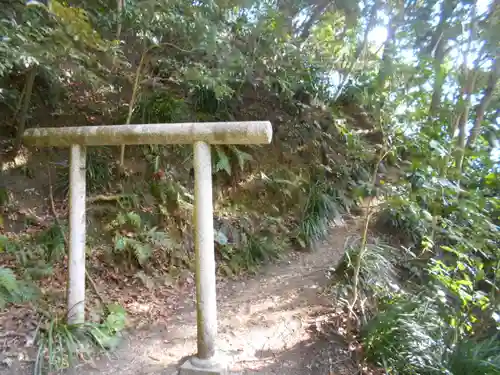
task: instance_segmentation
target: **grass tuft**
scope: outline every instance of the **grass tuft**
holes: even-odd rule
[[[298,228],[298,234],[297,239],[299,243],[303,248],[310,247],[316,241],[324,238],[334,219],[339,218],[344,210],[341,200],[337,191],[333,188],[327,186],[321,182],[313,182],[306,185],[303,189],[305,199],[302,207],[301,218]]]
[[[107,352],[116,347],[118,340],[118,334],[125,326],[126,315],[124,310],[120,306],[114,305],[110,305],[107,309],[109,313],[102,323],[89,323],[75,324],[71,325],[66,323],[65,319],[55,317],[49,320],[39,327],[36,340],[38,347],[34,368],[34,375],[40,375],[67,368],[71,368],[75,366],[79,360],[88,360],[95,351]]]

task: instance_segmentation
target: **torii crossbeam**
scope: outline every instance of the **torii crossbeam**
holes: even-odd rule
[[[70,147],[70,202],[69,225],[70,229],[69,254],[69,276],[67,300],[67,315],[69,323],[84,323],[85,291],[86,192],[86,146],[160,144],[194,144],[195,198],[194,220],[195,228],[196,295],[197,315],[197,354],[181,366],[179,373],[183,375],[208,374],[216,375],[225,373],[226,369],[215,360],[217,331],[216,274],[214,246],[212,180],[210,144],[270,144],[272,137],[271,123],[267,121],[255,122],[222,122],[120,125],[53,128],[35,128],[26,130],[23,137],[25,144],[38,147]]]

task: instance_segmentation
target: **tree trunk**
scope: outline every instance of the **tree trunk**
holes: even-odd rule
[[[362,43],[358,45],[354,56],[348,68],[347,67],[347,72],[344,76],[342,81],[334,97],[337,98],[341,95],[345,85],[349,78],[357,63],[359,59],[365,52],[367,48],[368,42],[368,37],[370,32],[376,24],[376,16],[378,8],[378,2],[376,1],[371,8],[368,17],[368,21],[367,26],[365,30]]]
[[[485,113],[492,99],[494,91],[499,79],[500,73],[500,57],[497,56],[491,70],[488,80],[487,86],[484,92],[484,94],[476,108],[476,115],[473,127],[472,127],[469,138],[467,142],[467,148],[473,148],[476,141],[480,133],[483,119],[484,119]]]
[[[311,15],[305,23],[303,24],[302,29],[300,35],[300,40],[304,40],[308,38],[310,34],[311,29],[318,21],[322,15],[329,6],[331,1],[325,0],[321,2],[321,3],[316,5],[313,10]]]
[[[22,106],[19,120],[17,130],[16,138],[14,144],[14,151],[17,152],[20,148],[22,141],[22,137],[24,132],[29,109],[31,100],[34,82],[35,78],[37,74],[37,67],[33,66],[26,75],[26,81],[25,85],[23,102]]]
[[[459,133],[455,151],[455,164],[458,174],[461,174],[463,163],[467,136],[466,135],[466,126],[468,121],[472,95],[475,89],[475,85],[479,70],[479,63],[482,56],[478,56],[472,69],[468,69],[468,56],[472,50],[472,43],[476,36],[476,29],[477,25],[476,14],[476,5],[473,5],[471,12],[471,17],[470,33],[467,50],[464,54],[463,68],[466,71],[464,83],[464,88],[459,99],[462,102],[461,111],[459,107],[457,124]],[[452,129],[453,131],[450,137],[454,137],[456,129]]]
[[[277,9],[279,13],[283,18],[287,22],[285,27],[287,32],[293,35],[293,21],[301,9],[297,5],[295,1],[291,0],[279,0],[277,3]]]
[[[441,100],[443,90],[443,86],[446,78],[446,73],[443,68],[443,64],[445,57],[445,47],[446,41],[441,37],[436,48],[434,57],[433,62],[434,72],[435,78],[433,86],[433,90],[429,112],[429,117],[433,117],[436,113],[439,107]]]
[[[405,13],[404,2],[398,0],[397,8],[394,15],[390,19],[387,29],[387,38],[384,44],[384,49],[382,59],[382,65],[379,71],[377,82],[377,86],[378,90],[383,91],[388,78],[392,74],[393,66],[393,61],[395,53],[395,48],[396,32],[398,28],[403,22]],[[379,118],[380,112],[385,103],[385,98],[382,94],[382,98],[379,105],[377,118]]]
[[[404,2],[398,3],[398,9],[395,10],[395,14],[391,18],[388,24],[387,31],[387,38],[384,44],[384,49],[382,59],[382,65],[379,72],[378,79],[378,86],[380,89],[384,86],[386,81],[392,70],[393,63],[393,59],[395,54],[395,45],[396,33],[397,29],[401,24],[404,19],[405,10],[404,7]]]
[[[121,36],[122,25],[122,21],[121,18],[123,13],[124,5],[124,0],[117,0],[117,24],[116,39],[119,40]]]
[[[379,71],[377,82],[378,82],[377,86],[379,89],[383,89],[392,69],[392,62],[394,54],[395,31],[395,26],[391,20],[387,29],[387,38],[384,44],[384,49],[382,59],[382,65]]]
[[[432,38],[427,50],[428,54],[433,57],[433,67],[435,79],[433,86],[433,92],[429,112],[429,117],[431,118],[435,116],[440,104],[443,90],[443,86],[446,78],[446,73],[443,68],[444,60],[446,56],[446,49],[448,42],[447,32],[449,27],[448,20],[452,15],[458,3],[456,0],[445,0],[442,5],[440,20],[436,29],[432,36]]]
[[[140,62],[137,68],[135,76],[135,80],[131,97],[129,104],[128,114],[126,120],[125,125],[129,125],[131,121],[137,100],[139,93],[140,87],[141,77],[143,73],[143,68],[145,67],[148,56],[148,50],[149,49],[145,48],[142,54]],[[123,173],[124,169],[125,149],[125,145],[121,145],[119,166]]]

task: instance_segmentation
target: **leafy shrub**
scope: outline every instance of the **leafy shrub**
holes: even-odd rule
[[[171,179],[161,179],[157,180],[153,180],[150,185],[150,191],[152,196],[156,199],[159,213],[165,218],[179,215],[183,213],[191,212],[191,210],[194,198],[190,191],[182,184]]]
[[[198,86],[193,89],[191,95],[191,100],[195,111],[207,113],[213,115],[217,114],[219,112],[227,110],[227,98],[232,94],[233,90],[229,86],[224,83],[220,84],[214,80],[213,83],[215,85],[214,89],[201,85]]]
[[[68,367],[73,367],[78,359],[88,359],[92,353],[98,350],[105,352],[115,347],[117,343],[118,335],[125,326],[126,314],[124,309],[117,305],[107,306],[108,314],[102,323],[86,323],[70,325],[65,322],[65,320],[57,317],[51,319],[41,326],[36,337],[36,341],[38,348],[34,371],[35,375],[43,374],[47,371],[50,373]]]
[[[142,95],[140,100],[134,113],[136,114],[134,120],[138,123],[150,124],[153,123],[164,123],[179,122],[187,120],[190,112],[188,107],[184,99],[179,99],[174,97],[169,93],[159,91],[161,92],[155,92],[150,95]]]
[[[420,244],[421,241],[428,232],[430,222],[428,213],[423,212],[415,203],[397,198],[389,201],[378,215],[377,222],[377,228],[381,229],[384,232],[398,235],[410,241],[415,244]]]

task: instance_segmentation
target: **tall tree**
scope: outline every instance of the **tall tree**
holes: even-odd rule
[[[427,49],[427,52],[433,59],[434,80],[431,101],[429,111],[429,116],[434,117],[439,108],[442,97],[443,87],[446,77],[446,72],[444,66],[444,61],[448,52],[449,42],[449,34],[450,20],[453,15],[453,13],[459,2],[456,0],[443,0],[441,7],[441,12],[439,22],[436,28],[432,34],[432,37]]]
[[[387,27],[387,37],[383,47],[383,54],[378,74],[376,87],[382,92],[384,92],[387,81],[393,74],[394,61],[396,57],[397,33],[398,29],[403,23],[405,16],[405,4],[404,0],[391,0],[386,5],[386,10],[389,15],[389,21]],[[379,112],[384,105],[386,95],[383,95],[379,105]]]

